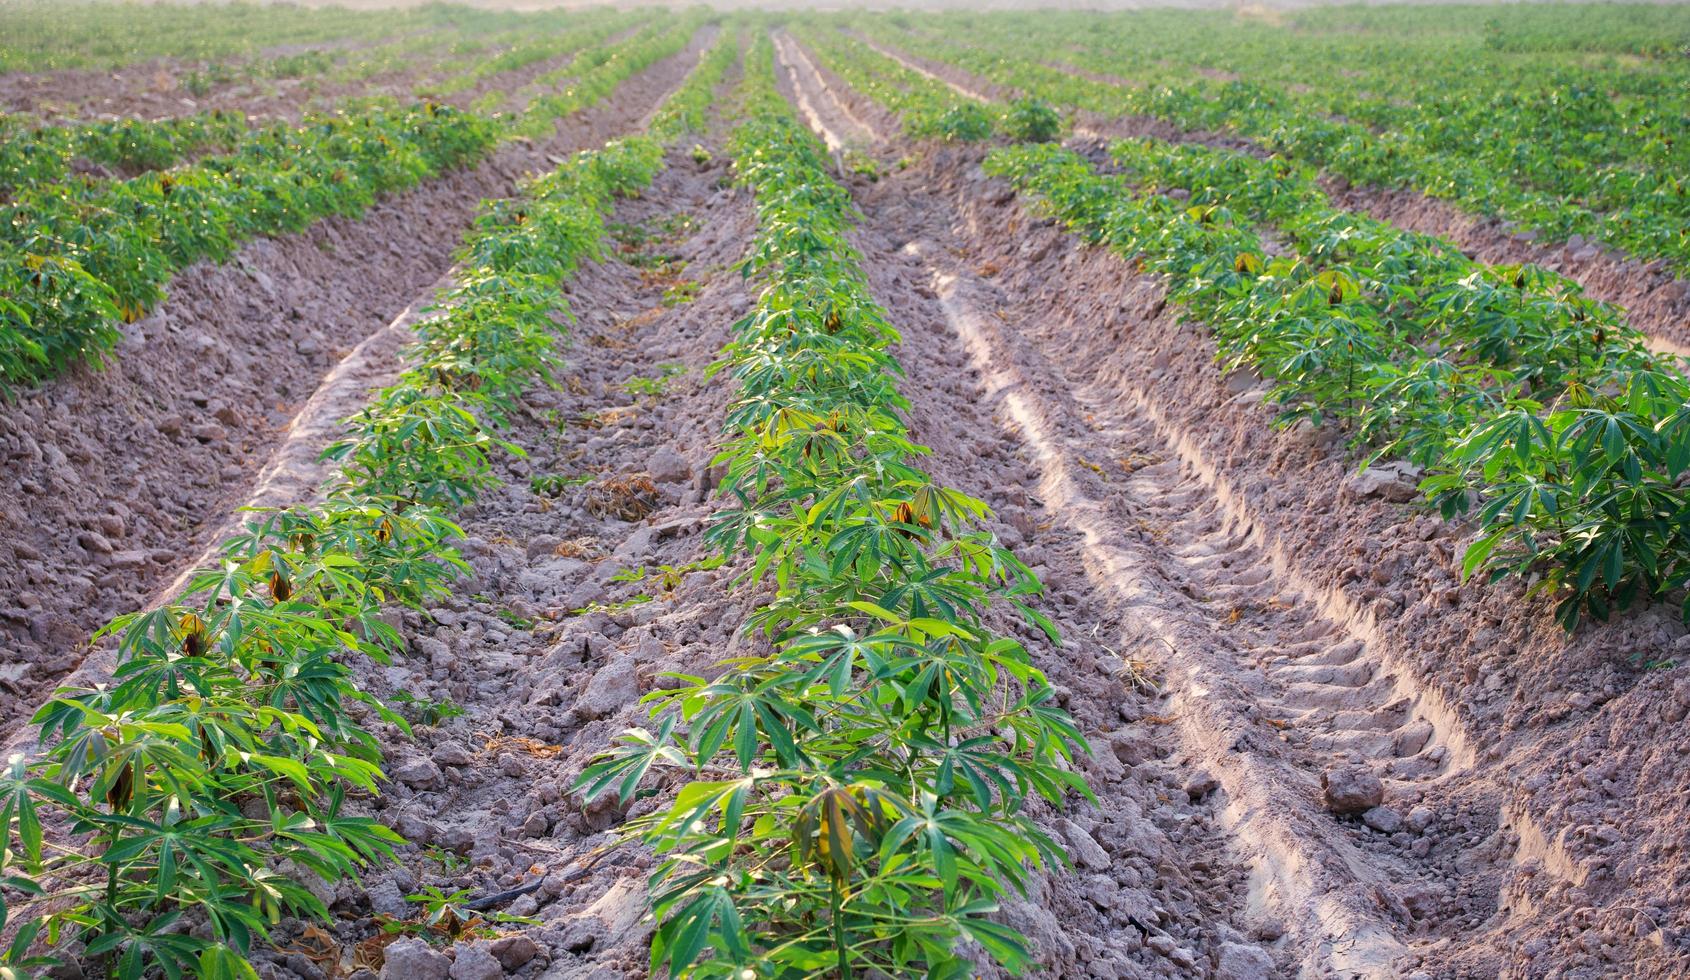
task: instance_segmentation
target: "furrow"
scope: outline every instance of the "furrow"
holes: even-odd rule
[[[909,70],[946,86],[962,97],[984,103],[990,103],[995,101],[990,95],[967,87],[944,77],[926,68],[903,55],[859,35],[858,38],[865,46]]]
[[[1121,649],[1165,667],[1169,715],[1180,748],[1216,777],[1222,802],[1218,814],[1239,856],[1251,869],[1245,920],[1283,926],[1282,950],[1310,975],[1392,976],[1439,936],[1488,920],[1498,902],[1494,874],[1452,875],[1454,855],[1418,838],[1427,814],[1460,808],[1485,814],[1495,850],[1509,850],[1508,833],[1497,829],[1499,801],[1462,785],[1474,753],[1447,703],[1413,682],[1372,628],[1371,617],[1299,575],[1214,471],[1159,419],[1152,402],[1123,377],[1098,374],[1081,385],[1071,376],[1033,309],[1018,307],[955,257],[970,253],[969,242],[930,235],[930,225],[897,230],[911,242],[904,250],[925,272],[945,318],[979,373],[982,393],[1026,449],[1045,511],[1083,538],[1088,575],[1101,601],[1121,615]]]
[[[1040,497],[1057,519],[1083,534],[1093,582],[1123,610],[1131,646],[1167,664],[1180,740],[1213,769],[1228,800],[1221,816],[1252,869],[1250,904],[1255,915],[1275,914],[1290,923],[1303,966],[1312,971],[1384,976],[1404,950],[1369,892],[1368,860],[1313,812],[1318,788],[1306,774],[1262,756],[1260,747],[1275,736],[1261,724],[1275,718],[1252,718],[1239,708],[1254,701],[1261,679],[1242,675],[1238,647],[1222,638],[1205,608],[1210,577],[1203,568],[1187,565],[1166,578],[1152,573],[1158,558],[1147,556],[1128,528],[1153,537],[1164,532],[1130,518],[1134,509],[1090,495],[1078,459],[1095,444],[1075,445],[1052,423],[1061,417],[1036,386],[1012,366],[1004,366],[986,316],[965,298],[965,281],[933,264],[937,250],[919,245],[917,254],[928,263],[944,313],[981,374],[984,395],[997,402],[1035,459]],[[1288,615],[1307,624],[1307,604],[1294,601]],[[1323,637],[1342,633],[1336,626],[1322,623],[1309,630]],[[1286,798],[1304,801],[1302,807],[1283,807]],[[1190,506],[1189,502],[1165,501],[1169,506]]]
[[[871,125],[854,114],[844,102],[834,96],[821,77],[818,68],[805,51],[785,31],[774,34],[776,58],[784,74],[783,81],[792,88],[789,94],[807,125],[821,136],[830,151],[837,153],[852,145],[878,142],[880,138]]]

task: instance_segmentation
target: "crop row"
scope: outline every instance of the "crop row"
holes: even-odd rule
[[[1650,172],[1683,173],[1690,164],[1690,147],[1673,138],[1690,106],[1690,74],[1675,56],[1638,64],[1507,51],[1501,23],[1485,29],[1481,44],[1474,11],[1462,43],[1452,44],[1447,30],[1383,44],[1377,33],[1360,44],[1322,32],[1324,17],[1309,17],[1310,31],[1236,31],[1217,24],[1216,53],[1208,62],[1250,82],[1279,108],[1313,117],[1337,117],[1398,139],[1419,151],[1451,155],[1499,170],[1526,187],[1567,196],[1595,211],[1622,209],[1637,199]],[[1134,30],[1130,39],[1114,30],[1128,22],[1114,19],[1097,24],[1082,42],[1096,64],[1104,60],[1131,75],[1144,63],[1134,42],[1146,40]],[[1568,30],[1599,36],[1623,19],[1646,19],[1647,11],[1629,9],[1624,16],[1610,8],[1605,17],[1583,18]],[[1195,37],[1188,33],[1172,61],[1189,66],[1200,53]],[[1562,15],[1537,9],[1509,21],[1543,18],[1554,24]],[[1681,13],[1667,16],[1689,37],[1690,19]],[[1333,56],[1340,51],[1346,72],[1331,72]],[[1475,70],[1475,62],[1501,71]]]
[[[0,72],[37,72],[71,68],[115,68],[155,59],[173,59],[159,67],[167,70],[186,69],[188,78],[301,77],[300,68],[340,64],[330,75],[341,78],[372,74],[383,68],[415,67],[415,59],[441,52],[463,55],[506,49],[599,18],[622,16],[610,11],[572,9],[520,12],[441,3],[404,10],[360,11],[332,8],[278,10],[238,4],[209,9],[182,7],[153,10],[101,0],[67,8],[50,0],[17,0],[0,9]],[[265,53],[278,48],[305,49],[281,54]]]
[[[166,168],[209,150],[234,150],[250,137],[245,117],[239,112],[214,111],[151,120],[132,118],[100,122],[38,125],[23,116],[0,114],[0,195],[15,195],[38,185],[70,178],[81,160],[131,174]],[[638,24],[643,18],[606,11],[572,14],[567,23],[537,40],[526,39],[491,58],[480,54],[442,64],[443,76],[418,82],[416,92],[434,101],[469,88],[487,78],[537,61],[596,49],[614,35]],[[601,63],[579,56],[562,67],[535,80],[535,88],[549,88]],[[475,110],[490,114],[502,107],[510,93],[492,90]],[[84,194],[110,183],[94,177],[79,177],[79,192]],[[356,113],[365,100],[348,99],[345,110]],[[277,123],[277,132],[291,128]]]
[[[0,195],[68,177],[77,161],[84,160],[117,170],[129,172],[163,169],[197,153],[237,145],[247,134],[247,120],[241,112],[213,111],[158,120],[126,119],[75,125],[32,126],[25,118],[0,114]]]
[[[1552,87],[1540,93],[1494,92],[1483,101],[1471,96],[1461,106],[1441,106],[1435,99],[1411,121],[1380,109],[1375,123],[1344,117],[1315,95],[1249,79],[1203,78],[1182,85],[1118,83],[1095,74],[1122,70],[1119,60],[1108,54],[1064,52],[1071,63],[1094,74],[1089,77],[1060,69],[1027,52],[1032,26],[1021,20],[989,20],[963,45],[934,30],[902,37],[879,21],[864,21],[864,28],[883,38],[917,46],[922,53],[968,69],[1027,94],[1114,117],[1134,115],[1160,119],[1187,130],[1236,132],[1275,152],[1314,163],[1355,183],[1408,189],[1453,202],[1475,213],[1504,217],[1559,241],[1575,235],[1602,241],[1644,259],[1666,259],[1679,273],[1690,273],[1690,186],[1682,179],[1685,146],[1673,136],[1678,123],[1670,109],[1616,121],[1609,91],[1574,84],[1568,93]],[[1605,142],[1595,134],[1617,130],[1625,137]]]
[[[715,42],[680,88],[671,94],[652,117],[648,127],[649,136],[664,143],[670,143],[686,135],[704,133],[719,88],[729,71],[740,59],[740,41],[733,31],[724,28]]]
[[[305,11],[256,5],[232,5],[214,12],[192,7],[148,9],[117,3],[91,3],[69,7],[46,0],[23,0],[0,8],[0,71],[37,71],[81,67],[110,67],[160,57],[203,59],[253,55],[264,49],[290,45],[310,45],[350,39],[371,39],[450,25],[463,12],[444,6],[407,11],[353,11],[339,8]]]
[[[626,826],[663,855],[650,883],[659,927],[653,943],[653,967],[693,976],[926,975],[957,978],[975,971],[960,943],[969,939],[1012,970],[1028,961],[1023,937],[990,917],[998,898],[1062,851],[1020,811],[1034,793],[1059,804],[1069,792],[1089,793],[1069,760],[1085,743],[1020,644],[991,625],[1013,606],[1056,641],[1050,624],[1022,602],[1042,590],[1033,575],[983,527],[984,503],[936,482],[916,465],[925,450],[910,440],[889,348],[899,337],[867,290],[858,255],[845,239],[854,210],[848,192],[829,178],[827,154],[775,91],[770,41],[764,35],[747,58],[744,119],[731,139],[737,178],[754,193],[759,227],[743,268],[764,287],[715,367],[739,384],[727,417],[724,492],[730,502],[712,521],[706,540],[747,568],[740,582],[765,597],[744,626],[755,647],[711,678],[678,676],[676,688],[651,693],[656,730],[632,729],[579,779],[588,799],[615,792],[626,803],[655,769],[684,786],[667,806]]]
[[[1282,405],[1281,423],[1335,421],[1369,463],[1398,458],[1428,470],[1421,487],[1448,517],[1476,507],[1481,533],[1465,554],[1464,572],[1533,578],[1537,589],[1558,599],[1557,618],[1565,626],[1680,588],[1690,576],[1689,492],[1681,485],[1690,460],[1690,385],[1669,358],[1652,354],[1616,308],[1584,298],[1574,283],[1532,266],[1486,267],[1439,241],[1331,207],[1310,168],[1223,150],[1139,140],[1115,143],[1110,154],[1123,173],[1102,176],[1074,153],[1052,147],[1027,147],[995,152],[986,168],[1010,179],[1083,234],[1171,279],[1171,296],[1212,328],[1224,364],[1254,368],[1273,381],[1271,398]],[[1260,226],[1270,225],[1280,243],[1270,245]]]
[[[469,57],[459,64],[450,67],[449,77],[431,85],[432,94],[443,96],[462,91],[485,79],[542,61],[577,53],[596,47],[614,35],[641,24],[648,17],[605,10],[570,14],[566,28],[547,31],[537,36],[533,35],[492,56],[482,53]],[[540,84],[555,83],[578,73],[579,69],[572,63],[536,80]]]
[[[402,728],[405,722],[358,688],[348,658],[384,659],[404,643],[381,613],[394,604],[414,606],[442,593],[464,567],[450,542],[461,535],[448,516],[492,484],[491,455],[503,446],[494,433],[511,398],[561,366],[554,349],[565,301],[558,287],[583,259],[596,255],[612,199],[647,185],[662,163],[662,144],[641,136],[577,155],[527,187],[522,198],[489,203],[462,251],[457,284],[441,296],[442,313],[421,323],[406,373],[347,423],[348,436],[325,452],[341,466],[321,504],[259,513],[169,605],[114,621],[118,664],[111,685],[94,690],[62,690],[36,715],[46,752],[36,761],[13,760],[0,782],[0,885],[26,896],[21,910],[0,906],[0,930],[12,914],[22,924],[0,963],[22,977],[51,964],[37,944],[134,979],[155,968],[170,976],[256,977],[245,955],[280,916],[328,917],[308,880],[350,878],[362,864],[391,857],[397,834],[347,810],[348,793],[377,793],[382,752],[363,722],[371,713]]]
[[[204,158],[187,167],[88,186],[59,184],[36,188],[0,211],[0,390],[53,376],[75,363],[100,360],[120,336],[118,322],[133,322],[161,300],[173,272],[197,260],[225,261],[241,243],[256,236],[301,230],[322,216],[359,214],[381,195],[482,158],[502,140],[547,132],[561,118],[605,99],[624,79],[683,48],[700,23],[697,17],[683,17],[662,31],[643,33],[586,63],[580,76],[564,90],[534,100],[520,120],[508,122],[433,104],[313,117],[299,128],[275,127],[252,131],[233,154]]]
[[[512,136],[537,139],[554,131],[556,121],[607,98],[626,79],[663,59],[682,52],[710,16],[705,12],[693,11],[676,18],[662,18],[618,43],[590,48],[575,60],[569,77],[551,79],[550,84],[566,83],[560,89],[537,96],[529,102],[524,113],[509,122]]]

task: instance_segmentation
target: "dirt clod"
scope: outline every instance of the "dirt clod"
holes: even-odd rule
[[[402,938],[385,947],[381,980],[449,980],[453,961],[442,953],[435,950],[424,941],[416,938]]]
[[[1364,767],[1351,766],[1331,770],[1322,775],[1323,802],[1332,813],[1343,815],[1362,814],[1380,805],[1384,796],[1383,782],[1370,770]]]

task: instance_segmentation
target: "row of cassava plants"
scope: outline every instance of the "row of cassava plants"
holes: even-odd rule
[[[724,28],[710,49],[704,54],[697,68],[653,116],[648,126],[648,134],[666,145],[687,135],[704,133],[719,87],[723,84],[728,72],[740,59],[740,43],[735,31]]]
[[[213,111],[156,120],[126,119],[62,126],[35,125],[24,116],[0,114],[0,194],[14,194],[18,189],[66,179],[80,160],[125,172],[156,170],[171,166],[190,156],[207,151],[234,147],[246,134],[248,126],[244,114],[234,111]]]
[[[626,731],[577,783],[589,799],[612,793],[629,802],[656,775],[685,784],[668,806],[625,827],[662,855],[649,884],[659,926],[652,947],[653,968],[690,976],[968,976],[979,970],[970,957],[989,956],[1014,972],[1029,964],[1024,937],[992,917],[1000,899],[1047,863],[1066,860],[1060,848],[1022,812],[1028,798],[1091,794],[1070,762],[1085,743],[1022,646],[993,623],[1015,607],[1053,644],[1056,632],[1027,602],[1042,590],[1034,576],[982,526],[984,503],[933,481],[916,463],[925,450],[910,439],[890,348],[898,335],[869,293],[856,253],[844,238],[854,214],[848,191],[828,178],[829,159],[775,92],[770,42],[761,36],[747,60],[745,117],[731,139],[736,176],[755,196],[759,226],[744,268],[763,290],[716,366],[739,386],[727,417],[725,507],[706,534],[711,544],[748,562],[742,583],[767,597],[744,626],[754,645],[711,678],[681,676],[673,689],[649,694],[655,727]]]
[[[644,24],[650,20],[647,16],[605,9],[596,11],[570,12],[564,22],[568,29],[533,32],[496,54],[480,53],[449,76],[431,86],[430,95],[444,96],[467,90],[484,80],[543,61],[580,53],[597,47],[616,34]],[[541,77],[547,81],[560,81],[575,74],[576,57],[572,57],[570,62]]]
[[[659,18],[658,23],[644,28],[617,44],[591,48],[578,58],[570,78],[549,80],[550,84],[562,86],[560,90],[539,95],[530,101],[525,112],[512,120],[511,135],[534,139],[540,138],[554,131],[555,121],[605,100],[628,78],[666,58],[680,54],[713,16],[706,11],[696,9],[674,18]]]
[[[0,7],[0,72],[47,71],[78,67],[111,68],[156,58],[191,60],[226,58],[257,58],[263,50],[289,46],[363,41],[454,26],[465,19],[465,8],[436,4],[407,11],[322,8],[306,11],[240,3],[214,8],[152,8],[123,3],[88,3],[69,8],[49,0],[21,0]]]
[[[311,118],[303,128],[271,127],[250,132],[232,154],[201,159],[191,166],[83,187],[75,184],[51,184],[30,189],[0,211],[5,237],[0,243],[0,385],[19,386],[58,374],[73,364],[100,360],[120,336],[118,323],[135,321],[162,299],[165,285],[175,271],[203,258],[221,262],[251,237],[298,231],[325,215],[358,215],[381,194],[411,186],[425,178],[482,157],[498,142],[497,123],[436,104]]]
[[[381,748],[365,724],[372,715],[404,728],[404,722],[359,688],[348,660],[384,660],[404,643],[380,613],[395,604],[415,607],[443,592],[462,569],[450,514],[493,483],[492,456],[503,445],[495,434],[508,402],[530,383],[549,380],[560,364],[554,345],[567,308],[559,286],[583,259],[596,255],[613,197],[646,186],[662,163],[659,143],[639,138],[576,155],[514,199],[489,203],[460,255],[461,276],[442,297],[442,313],[421,323],[406,373],[348,422],[348,437],[325,452],[342,466],[321,504],[258,513],[176,599],[158,609],[121,618],[101,632],[116,638],[117,665],[111,683],[94,690],[62,690],[35,715],[45,748],[36,760],[13,759],[0,781],[0,883],[22,902],[0,900],[0,929],[14,934],[0,961],[8,976],[30,976],[67,957],[86,975],[255,978],[248,952],[283,915],[325,920],[328,912],[309,880],[350,880],[368,862],[391,858],[398,835],[350,809],[347,795],[379,791]]]
[[[1582,297],[1576,284],[1532,266],[1481,266],[1443,242],[1331,207],[1311,170],[1274,158],[1135,139],[1112,146],[1121,174],[1101,175],[1075,153],[1049,146],[1000,151],[987,160],[987,171],[1008,177],[1083,234],[1171,279],[1171,295],[1212,328],[1224,364],[1254,368],[1273,381],[1272,398],[1284,407],[1280,419],[1344,425],[1368,464],[1383,458],[1404,459],[1429,471],[1421,486],[1447,517],[1475,509],[1480,533],[1464,555],[1463,573],[1523,577],[1557,601],[1556,618],[1570,630],[1586,615],[1605,620],[1612,610],[1681,589],[1690,575],[1690,496],[1682,481],[1690,462],[1690,385],[1672,359],[1651,352],[1615,308]],[[1271,254],[1255,225],[1269,223],[1285,241],[1283,254]]]
[[[1334,101],[1332,91],[1379,90],[1358,73],[1322,72],[1319,85],[1280,85],[1167,63],[1165,47],[1150,46],[1154,65],[1131,63],[1120,45],[1093,51],[1086,45],[1061,45],[1067,68],[1038,53],[1058,45],[1032,17],[983,19],[963,37],[935,20],[908,34],[886,19],[858,18],[853,23],[883,42],[904,45],[1035,97],[1113,117],[1139,116],[1163,120],[1188,131],[1237,132],[1267,149],[1315,164],[1355,183],[1408,189],[1451,202],[1475,214],[1503,217],[1558,241],[1577,235],[1602,241],[1643,259],[1665,259],[1680,274],[1690,271],[1690,187],[1679,164],[1690,143],[1674,137],[1672,103],[1660,97],[1631,99],[1643,110],[1616,121],[1612,81],[1597,85],[1575,68],[1538,81],[1538,90],[1496,89],[1498,78],[1514,80],[1516,71],[1474,73],[1469,59],[1428,73],[1423,61],[1401,74],[1434,78],[1440,86],[1461,88],[1462,76],[1483,79],[1493,90],[1450,104],[1431,91],[1416,94],[1424,103],[1366,95],[1380,106],[1372,113],[1354,99]],[[1664,92],[1684,91],[1683,80],[1668,78]],[[1169,79],[1183,70],[1187,81]],[[1274,58],[1286,59],[1283,43]]]
[[[247,118],[238,111],[216,110],[156,119],[131,118],[84,123],[42,124],[21,115],[0,114],[0,194],[14,195],[36,185],[72,179],[78,165],[85,162],[129,174],[163,169],[208,151],[236,149],[249,136]],[[539,60],[602,45],[610,36],[637,23],[636,17],[598,12],[571,15],[566,30],[548,30],[542,39],[515,45],[494,58],[472,58],[437,81],[419,83],[418,93],[437,98],[467,89],[488,76]],[[100,177],[74,176],[83,195],[110,182]],[[579,73],[575,59],[555,74],[536,81],[554,83]],[[284,131],[295,127],[275,123],[273,128]],[[502,103],[504,93],[494,93]],[[350,109],[359,110],[356,99]]]
[[[644,32],[584,59],[581,74],[562,91],[536,98],[519,119],[509,121],[429,103],[401,108],[375,106],[309,118],[303,127],[271,127],[250,132],[233,154],[202,159],[187,167],[92,185],[52,184],[26,192],[0,212],[0,392],[51,377],[78,363],[101,361],[120,337],[119,323],[135,321],[160,301],[173,272],[197,260],[227,260],[241,243],[258,236],[299,231],[324,216],[360,214],[380,196],[483,158],[504,139],[543,136],[562,118],[604,100],[628,77],[683,48],[702,21],[694,13],[661,30]]]

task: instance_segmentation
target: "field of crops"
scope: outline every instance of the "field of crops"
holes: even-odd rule
[[[1195,10],[812,13],[615,8],[514,12],[436,4],[399,10],[4,1],[0,14],[0,978],[461,979],[646,977],[1690,977],[1690,665],[1690,7],[1610,4]]]

